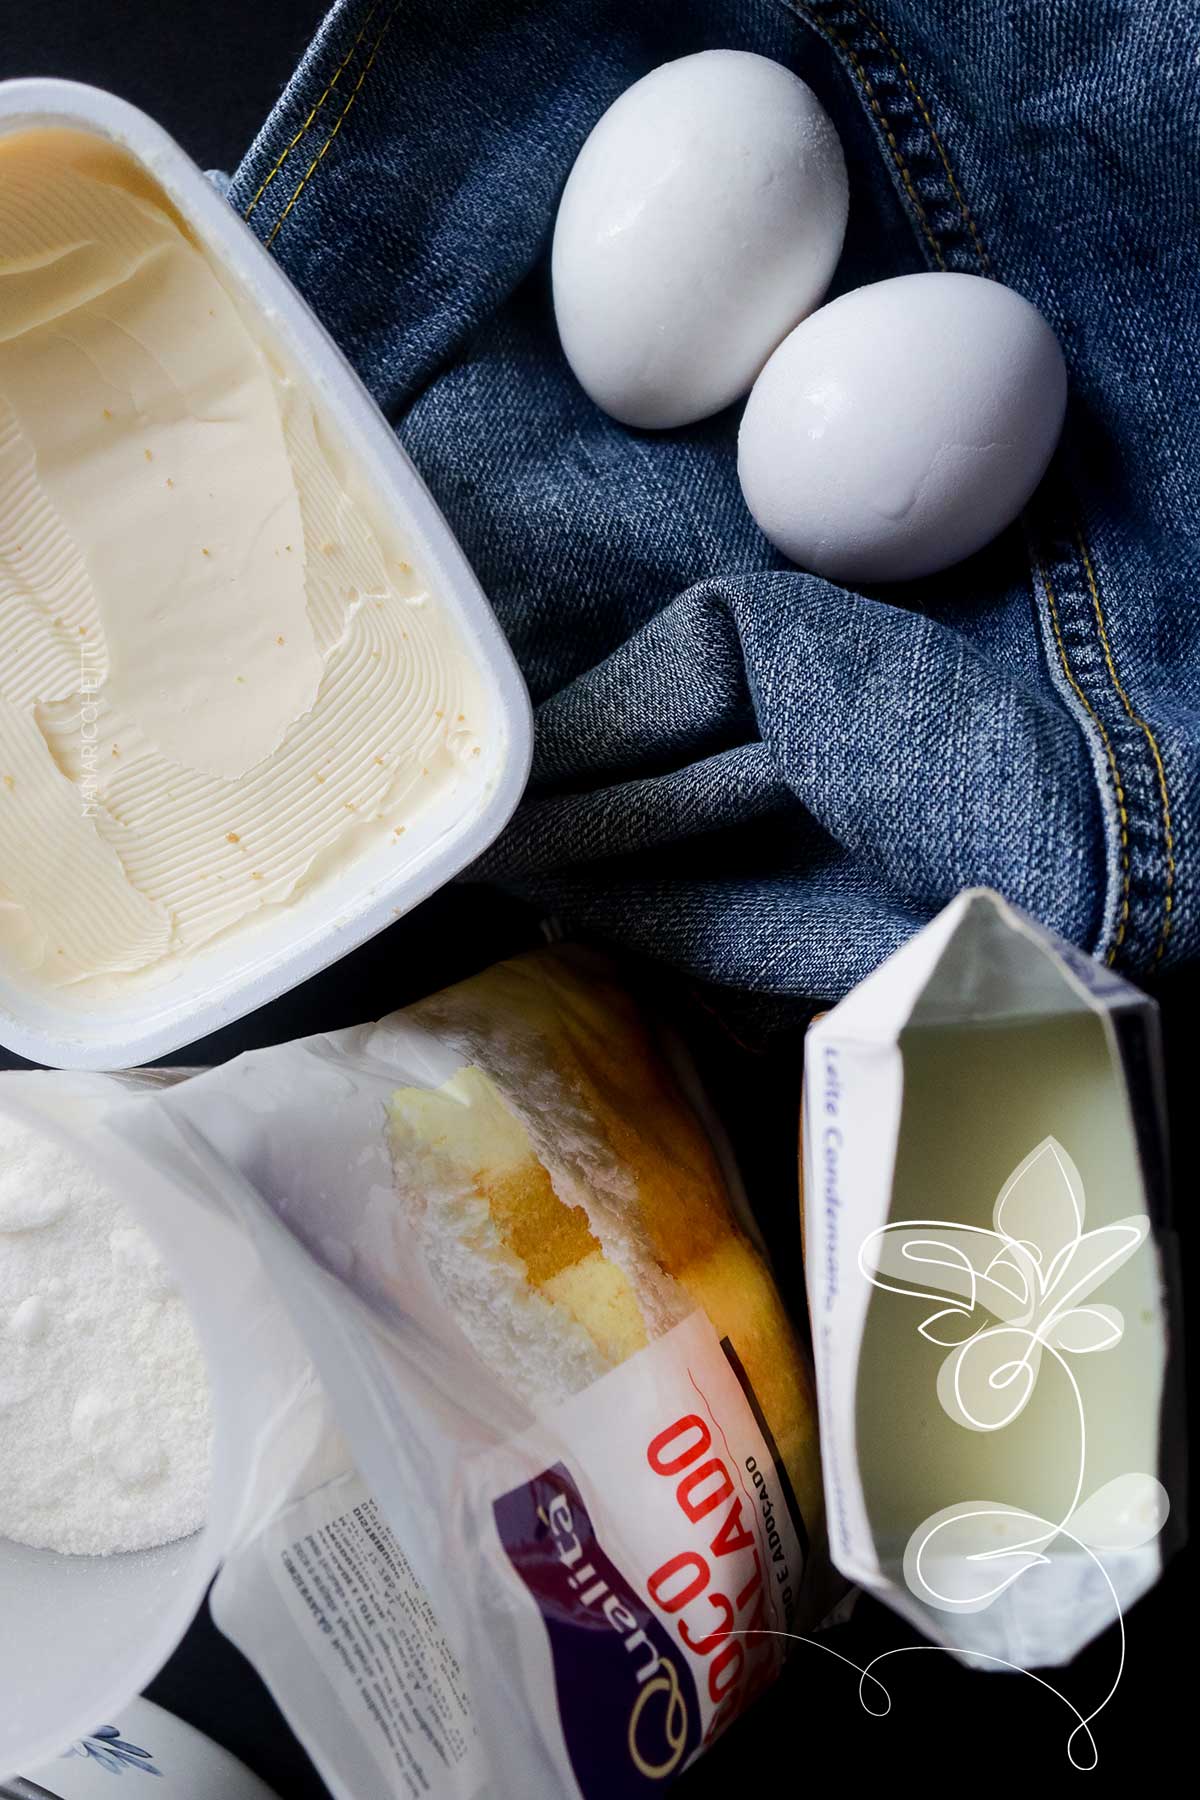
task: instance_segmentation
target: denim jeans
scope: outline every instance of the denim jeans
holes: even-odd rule
[[[992,885],[1093,954],[1137,975],[1196,954],[1195,812],[1200,801],[1200,588],[1197,580],[1200,68],[1191,0],[615,0],[339,0],[234,179],[231,197],[350,355],[445,510],[512,640],[538,708],[534,781],[513,825],[477,871],[587,932],[651,954],[714,983],[760,994],[838,996],[966,884]],[[1061,452],[1025,517],[984,552],[939,576],[874,592],[850,592],[789,566],[761,537],[742,503],[734,465],[738,409],[682,431],[640,434],[605,418],[571,378],[556,337],[545,254],[559,192],[584,137],[616,94],[660,61],[724,44],[782,60],[815,87],[843,136],[852,184],[849,232],[834,291],[919,268],[963,270],[1007,282],[1039,305],[1064,343],[1073,393]]]

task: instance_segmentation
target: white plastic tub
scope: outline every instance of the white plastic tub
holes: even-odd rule
[[[264,1004],[349,952],[430,895],[478,856],[501,830],[517,804],[527,776],[531,749],[530,710],[523,683],[478,582],[420,477],[347,361],[264,249],[185,153],[146,115],[102,90],[64,81],[20,80],[0,85],[0,134],[55,125],[98,134],[132,155],[165,192],[220,272],[261,318],[263,332],[301,377],[381,504],[396,516],[428,579],[474,653],[488,711],[479,761],[462,783],[417,816],[405,839],[405,858],[373,851],[269,917],[245,925],[187,961],[169,980],[113,1001],[81,1005],[0,969],[0,1040],[24,1057],[55,1067],[115,1070],[156,1059]]]

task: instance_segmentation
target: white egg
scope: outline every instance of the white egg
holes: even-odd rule
[[[945,568],[984,546],[1018,515],[1042,477],[1061,431],[1066,401],[1066,371],[1058,341],[1038,310],[1014,291],[980,277],[954,273],[925,273],[888,279],[841,296],[799,325],[777,349],[754,386],[739,432],[739,472],[747,505],[767,537],[800,566],[843,583],[873,583],[912,579]]]
[[[651,428],[675,427],[712,414],[746,393],[774,347],[823,297],[840,254],[848,206],[846,168],[835,128],[810,89],[782,65],[752,53],[712,49],[663,65],[625,91],[594,127],[570,173],[559,207],[551,256],[555,312],[565,353],[579,381],[598,406],[626,424]]]

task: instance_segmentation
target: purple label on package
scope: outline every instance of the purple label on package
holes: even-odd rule
[[[638,1593],[599,1544],[590,1515],[568,1470],[559,1462],[495,1501],[493,1508],[498,1534],[513,1568],[529,1590],[544,1619],[550,1645],[563,1735],[582,1794],[590,1800],[631,1800],[658,1790],[685,1766],[701,1741],[701,1706],[692,1670]]]

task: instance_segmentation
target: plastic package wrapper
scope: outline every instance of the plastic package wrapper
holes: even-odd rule
[[[808,1366],[711,1144],[672,1067],[674,1053],[598,959],[550,950],[501,966],[378,1024],[276,1047],[117,1109],[105,1120],[106,1151],[132,1191],[150,1195],[168,1249],[177,1216],[252,1246],[261,1281],[221,1280],[219,1257],[193,1254],[192,1308],[236,1390],[235,1346],[247,1393],[215,1402],[224,1565],[211,1597],[217,1622],[257,1664],[338,1800],[376,1796],[621,1796],[660,1790],[777,1675],[792,1635],[815,1625],[829,1599],[815,1416]]]

